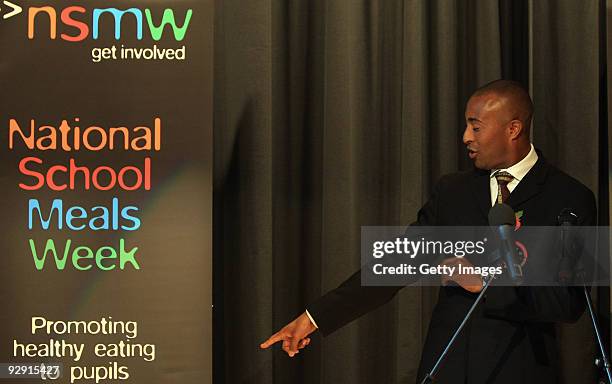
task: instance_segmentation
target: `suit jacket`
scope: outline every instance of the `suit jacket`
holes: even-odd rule
[[[477,308],[435,377],[435,383],[481,384],[488,383],[506,383],[510,384],[531,383],[545,384],[558,382],[559,361],[554,322],[575,322],[584,311],[582,290],[576,287],[493,287],[489,288],[483,301]],[[507,203],[516,211],[524,210],[523,225],[538,226],[557,226],[557,215],[565,208],[572,208],[579,218],[578,225],[596,225],[596,207],[593,193],[578,181],[547,163],[539,152],[539,159],[511,194]],[[489,171],[474,170],[443,176],[437,184],[430,199],[418,213],[417,225],[438,226],[487,226],[490,201]],[[324,337],[351,321],[390,300],[401,287],[362,287],[359,272],[307,307]],[[440,288],[439,298],[434,310],[422,354],[417,383],[428,372],[477,296],[459,287],[448,286]]]

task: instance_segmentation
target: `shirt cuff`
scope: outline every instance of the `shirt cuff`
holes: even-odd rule
[[[308,311],[307,309],[306,311],[305,311],[308,317],[312,323],[315,327],[316,328],[318,329],[318,327],[315,321],[311,315]]]

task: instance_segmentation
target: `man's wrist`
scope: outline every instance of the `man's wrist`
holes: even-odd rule
[[[318,327],[314,319],[308,311],[306,308],[305,312],[311,322],[315,327],[316,328],[318,329]]]

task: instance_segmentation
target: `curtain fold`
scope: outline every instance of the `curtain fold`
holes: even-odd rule
[[[308,348],[292,360],[275,348],[274,352],[258,350],[258,344],[302,312],[308,303],[336,286],[358,268],[361,225],[403,225],[411,223],[440,175],[470,167],[462,142],[464,105],[474,88],[506,75],[524,81],[529,47],[521,45],[524,39],[508,40],[509,35],[525,36],[526,7],[510,7],[506,1],[384,0],[304,0],[243,2],[236,0],[224,0],[216,3],[215,48],[215,345],[215,379],[227,383],[413,383],[430,316],[437,294],[435,288],[406,288],[391,302],[324,339],[316,335]],[[538,75],[536,102],[542,104],[542,117],[575,101],[550,94],[544,62]],[[574,37],[566,54],[581,55],[580,38],[590,39],[587,23],[593,12],[584,10],[585,20],[566,20],[585,33]],[[584,167],[582,156],[577,164],[561,162],[591,187],[597,170]],[[536,121],[537,144],[551,141],[546,117]],[[567,70],[553,79],[559,87],[580,87]],[[562,120],[555,127],[568,142],[578,131]],[[560,39],[563,26],[542,21],[538,28],[551,30],[551,39]],[[555,138],[551,153],[555,161],[568,146],[559,147]],[[546,10],[536,12],[535,19],[545,19]],[[514,22],[507,23],[511,8]],[[541,30],[540,42],[548,36]]]
[[[585,184],[597,195],[600,189],[599,176],[600,108],[608,107],[599,103],[600,86],[605,86],[600,74],[600,5],[599,1],[539,1],[533,1],[533,96],[535,107],[533,139],[535,145],[542,149],[548,160]],[[592,326],[586,313],[576,324],[558,326],[561,344],[561,358],[564,383],[595,382],[593,358],[596,354]],[[599,196],[598,201],[601,205],[603,196]]]

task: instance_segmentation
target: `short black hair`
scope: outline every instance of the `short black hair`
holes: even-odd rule
[[[472,97],[492,93],[505,98],[510,101],[510,106],[516,110],[512,111],[515,113],[517,119],[520,119],[527,129],[527,133],[529,131],[531,124],[534,108],[532,100],[526,88],[520,83],[516,81],[500,79],[488,83],[480,87],[473,93]]]

